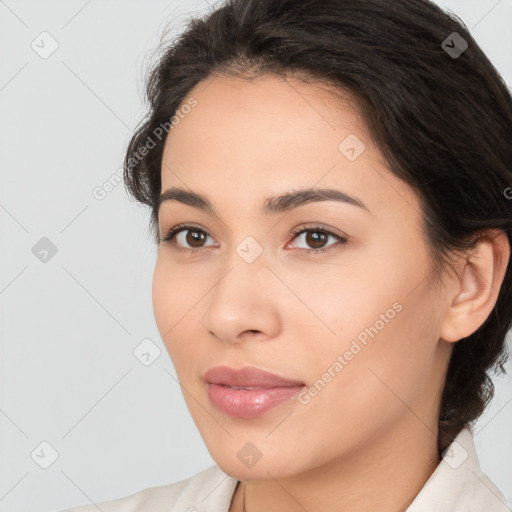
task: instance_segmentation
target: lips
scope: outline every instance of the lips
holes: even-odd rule
[[[279,387],[292,387],[303,386],[305,383],[295,380],[291,380],[269,372],[253,367],[245,367],[238,370],[227,366],[218,366],[209,369],[204,376],[204,380],[209,383],[222,385],[236,389],[267,389]]]
[[[302,382],[290,379],[253,367],[245,367],[239,370],[226,366],[220,366],[209,369],[204,376],[208,396],[213,406],[226,415],[240,419],[254,419],[281,405],[288,403],[297,396],[301,388],[305,386]]]

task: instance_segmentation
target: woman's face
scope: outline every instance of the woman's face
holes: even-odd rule
[[[197,102],[170,132],[166,141],[161,174],[163,192],[174,187],[206,197],[214,213],[178,200],[163,200],[159,213],[159,228],[162,239],[177,224],[193,224],[160,246],[153,281],[153,305],[158,328],[175,367],[189,409],[212,457],[225,472],[244,480],[294,475],[344,458],[383,439],[421,431],[434,439],[437,429],[437,409],[448,352],[447,343],[439,344],[443,305],[430,283],[431,265],[423,235],[419,203],[412,190],[389,171],[354,110],[330,99],[326,91],[297,80],[265,76],[251,81],[221,76],[198,84],[190,94]],[[304,384],[299,393],[258,415],[240,418],[217,408],[211,400],[204,377],[208,369],[221,365],[239,368],[252,366]],[[265,214],[266,199],[311,188],[335,190],[354,200],[343,201],[327,194],[327,200],[273,201]]]

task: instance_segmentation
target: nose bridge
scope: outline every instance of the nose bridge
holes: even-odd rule
[[[269,263],[261,244],[252,236],[246,236],[230,253],[224,262],[222,276],[212,290],[206,310],[203,315],[202,323],[203,327],[221,339],[235,341],[243,331],[261,331],[272,336],[277,327],[278,313],[275,302],[268,285],[273,275],[267,267]]]
[[[264,285],[268,284],[268,280],[271,273],[267,267],[269,262],[263,250],[263,246],[251,236],[247,236],[230,252],[224,263],[226,271],[223,274],[223,276],[213,290],[213,297],[217,300],[228,300],[235,299],[242,307],[244,303],[252,304],[253,307],[257,306],[257,302],[261,299],[268,303],[268,298]]]

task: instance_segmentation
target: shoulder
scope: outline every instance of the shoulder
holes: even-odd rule
[[[207,501],[206,509],[210,506],[214,506],[220,512],[224,506],[228,510],[230,501],[236,487],[237,481],[224,473],[216,464],[186,479],[160,486],[144,489],[128,496],[112,500],[80,506],[64,510],[60,512],[96,512],[100,509],[104,512],[171,512],[178,509],[182,511],[191,510],[202,510]]]

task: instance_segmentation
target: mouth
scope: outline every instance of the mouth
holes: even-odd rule
[[[206,383],[208,396],[213,406],[223,413],[233,417],[245,419],[255,418],[278,406],[295,398],[306,385],[302,382],[290,379],[252,367],[246,367],[239,370],[225,366],[209,369],[204,378]]]

